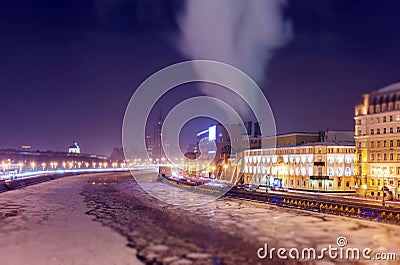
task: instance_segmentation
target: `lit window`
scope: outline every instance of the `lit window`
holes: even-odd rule
[[[337,168],[337,176],[342,176],[343,172],[342,168],[338,167],[340,168]]]
[[[329,167],[327,172],[328,176],[333,176],[333,168],[331,167]]]
[[[346,167],[345,170],[345,176],[350,176],[351,174],[351,168],[350,167]]]

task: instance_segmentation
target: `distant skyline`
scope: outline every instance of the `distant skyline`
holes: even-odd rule
[[[30,145],[35,149],[65,151],[74,139],[78,142],[83,152],[110,155],[112,148],[121,146],[121,128],[125,108],[136,87],[154,72],[168,65],[190,59],[182,54],[176,41],[180,34],[177,24],[178,16],[185,11],[185,1],[133,1],[123,0],[113,1],[79,0],[59,1],[42,0],[20,1],[5,0],[0,2],[0,32],[2,39],[0,43],[0,111],[1,117],[0,148],[16,148],[22,145]],[[362,94],[400,81],[400,37],[396,31],[400,26],[398,15],[400,2],[395,0],[380,1],[370,0],[350,1],[328,0],[288,1],[283,15],[292,22],[293,38],[284,46],[276,50],[265,72],[265,82],[259,84],[267,97],[275,115],[278,134],[296,131],[339,130],[353,130],[354,105],[358,102]],[[194,85],[176,89],[180,94],[166,97],[150,117],[149,124],[154,124],[161,107],[164,114],[181,99],[200,94],[199,89]],[[189,134],[203,128],[206,122],[202,120],[185,130]],[[189,144],[194,137],[188,137],[183,144]]]

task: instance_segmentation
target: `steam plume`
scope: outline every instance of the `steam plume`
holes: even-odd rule
[[[240,69],[245,72],[258,82],[262,82],[264,78],[266,67],[273,54],[274,50],[288,42],[292,36],[291,24],[283,18],[283,9],[286,3],[286,0],[251,0],[247,1],[235,0],[194,0],[186,2],[186,9],[179,19],[178,22],[182,35],[178,42],[179,49],[187,56],[193,59],[209,59],[224,62],[232,65]]]

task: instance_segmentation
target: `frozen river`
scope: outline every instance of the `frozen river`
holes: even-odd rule
[[[327,252],[323,260],[282,258],[305,248],[318,251],[330,245],[339,249],[337,242],[337,237],[344,237],[348,244],[341,249],[356,248],[363,250],[367,248],[371,249],[370,257],[374,258],[376,253],[396,253],[400,258],[400,227],[392,225],[289,209],[251,202],[222,198],[204,205],[194,206],[174,206],[153,198],[143,191],[130,175],[118,173],[71,177],[45,183],[19,190],[0,194],[0,246],[3,252],[2,263],[7,264],[168,264],[362,264],[397,264],[399,261],[356,260],[330,259]],[[169,198],[173,192],[174,200],[193,201],[197,195],[192,196],[166,184],[154,183],[152,188]],[[268,252],[273,248],[283,248],[287,251],[280,259],[274,251],[272,261],[268,256],[261,260],[256,253],[263,254],[267,243]]]

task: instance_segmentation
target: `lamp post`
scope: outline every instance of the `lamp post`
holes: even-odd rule
[[[364,191],[364,198],[366,198],[367,190],[367,184],[363,184],[362,187],[362,188]]]
[[[224,169],[224,180],[226,180],[226,171],[228,167],[227,163],[226,165],[225,163],[223,167]]]

